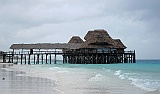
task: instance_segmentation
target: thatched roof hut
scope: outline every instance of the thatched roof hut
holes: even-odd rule
[[[68,43],[84,43],[84,41],[78,36],[73,36],[69,41]]]
[[[125,49],[126,47],[121,41],[120,39],[112,39],[106,30],[100,29],[102,30],[98,30],[88,31],[88,32],[84,38],[86,40],[85,42],[78,36],[74,36],[70,39],[68,43],[45,43],[29,44],[12,44],[10,48],[11,49],[73,49],[90,48],[106,48],[121,49]]]
[[[112,39],[106,30],[100,29],[101,30],[88,31],[88,32],[84,38],[86,41],[85,40],[84,44],[82,44],[81,48],[121,48],[125,49],[127,47],[125,46],[124,45],[121,41],[120,39]]]

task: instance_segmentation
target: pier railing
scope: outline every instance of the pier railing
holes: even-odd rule
[[[22,51],[24,52],[20,51],[17,52],[11,51],[7,52],[4,52],[0,54],[0,55],[4,54],[8,55],[12,55],[25,54],[71,54],[78,53],[76,54],[83,53],[117,53],[119,52],[109,51],[35,51],[32,53],[29,51]],[[125,51],[123,52],[122,53],[122,54],[125,53],[123,54],[128,53],[135,53],[135,51]],[[121,54],[120,52],[119,54]]]

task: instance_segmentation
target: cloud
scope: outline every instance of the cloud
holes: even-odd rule
[[[79,3],[71,0],[70,1],[60,0],[61,1],[55,0],[48,0],[44,1],[36,0],[32,1],[24,0],[23,2],[18,0],[15,0],[14,2],[11,0],[10,0],[7,2],[2,0],[1,3],[1,11],[0,22],[3,23],[3,22],[9,24],[22,24],[26,26],[30,26],[41,25],[48,23],[52,23],[53,24],[65,22],[70,21],[80,20],[85,18],[94,17],[101,14],[102,11],[99,10],[100,4],[96,4],[94,7],[88,3],[86,3],[83,1]]]
[[[4,50],[8,50],[9,46],[13,43],[28,43],[51,42],[49,43],[58,42],[68,42],[72,35],[78,35],[82,38],[84,37],[88,30],[99,29],[103,29],[107,30],[110,35],[114,38],[120,38],[124,44],[128,47],[127,50],[131,50],[135,49],[137,53],[137,58],[160,58],[159,51],[154,51],[156,50],[152,48],[156,48],[160,46],[159,41],[160,29],[159,24],[160,26],[160,11],[159,13],[160,5],[159,7],[160,1],[158,0],[125,0],[117,1],[109,0],[66,0],[31,0],[33,1],[25,0],[0,0],[0,36],[1,34],[0,41],[1,44],[0,49]],[[153,55],[145,55],[148,51]]]

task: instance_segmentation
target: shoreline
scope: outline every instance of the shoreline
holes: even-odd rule
[[[2,67],[1,69],[0,67],[0,90],[2,94],[60,94],[59,92],[55,90],[55,88],[57,85],[56,86],[55,81],[51,80],[46,78],[34,77],[25,76],[26,73],[24,71],[10,70],[7,66],[7,68]]]
[[[110,73],[107,75],[112,77],[107,77],[106,81],[107,83],[102,84],[101,88],[98,87],[100,86],[93,86],[95,85],[93,84],[98,85],[98,82],[102,80],[100,79],[104,79],[104,74],[100,73],[98,74],[94,73],[94,75],[91,70],[86,73],[81,72],[79,68],[74,69],[75,71],[70,72],[70,70],[67,70],[63,68],[56,66],[55,66],[49,70],[45,68],[39,68],[44,65],[31,66],[33,65],[16,65],[10,68],[0,68],[0,70],[2,70],[7,69],[1,74],[5,74],[8,72],[10,74],[6,74],[8,75],[14,79],[7,80],[9,81],[13,80],[12,82],[13,84],[15,79],[14,78],[17,78],[16,81],[21,83],[23,85],[26,85],[25,87],[23,86],[21,87],[23,88],[17,87],[15,88],[20,88],[22,91],[20,92],[22,93],[11,93],[14,94],[29,94],[30,92],[25,93],[27,92],[26,91],[24,88],[27,88],[33,90],[34,94],[44,94],[44,91],[51,91],[46,94],[63,94],[61,93],[68,94],[75,94],[77,91],[77,94],[83,94],[83,92],[87,92],[84,94],[88,94],[96,92],[101,92],[100,94],[107,92],[107,94],[152,94],[159,94],[159,91],[146,91],[139,88],[131,84],[132,81],[123,79],[117,79],[117,75],[113,75],[114,77],[111,76],[112,73],[108,72]],[[43,93],[37,93],[36,90],[40,90],[36,88],[41,88]],[[86,83],[83,84],[86,78],[89,79]],[[103,88],[103,84],[105,86],[107,86],[107,88]],[[90,76],[84,76],[86,75],[88,75],[89,74],[93,74]],[[85,75],[83,76],[80,76],[80,74],[84,74]],[[111,83],[109,82],[113,80],[116,80]],[[79,82],[79,80],[84,80],[81,82]],[[47,83],[49,85],[45,86],[47,85],[43,85]],[[9,93],[4,93],[7,94],[11,94]],[[22,82],[20,81],[24,81],[24,83]],[[12,91],[12,88],[8,88],[11,89]],[[14,85],[17,86],[17,84]],[[76,75],[75,73],[76,70]],[[29,85],[27,84],[30,83]],[[37,85],[32,85],[35,84]],[[135,92],[130,92],[133,91]],[[75,75],[75,79],[74,77]]]
[[[15,65],[12,63],[6,63],[0,62],[0,68],[10,68],[8,67]]]

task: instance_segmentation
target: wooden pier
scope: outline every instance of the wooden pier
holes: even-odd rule
[[[27,53],[21,53],[5,52],[2,56],[3,58],[2,62],[6,63],[23,64],[29,64],[27,65],[34,64],[56,64],[57,59],[57,55],[61,55],[62,57],[61,63],[62,61],[63,65],[64,63],[77,64],[107,64],[124,63],[134,63],[136,62],[135,55],[135,51],[127,51],[124,53],[97,53],[99,52],[93,53],[88,53],[90,52],[82,53],[75,53],[71,52],[69,53],[65,53],[62,51],[54,51],[42,52],[36,53],[38,52],[30,54],[29,50],[27,55]]]
[[[86,40],[84,41],[78,36],[74,36],[70,39],[68,43],[47,43],[27,44],[12,44],[10,48],[13,51],[8,52],[4,52],[1,54],[2,60],[2,62],[5,62],[19,64],[56,64],[57,58],[58,55],[62,56],[62,63],[79,64],[106,64],[125,63],[136,63],[136,57],[135,50],[133,51],[125,51],[124,49],[128,48],[122,43],[120,39],[112,39],[107,32],[108,31],[102,30],[95,30],[93,31],[88,31],[88,32],[84,38]]]

